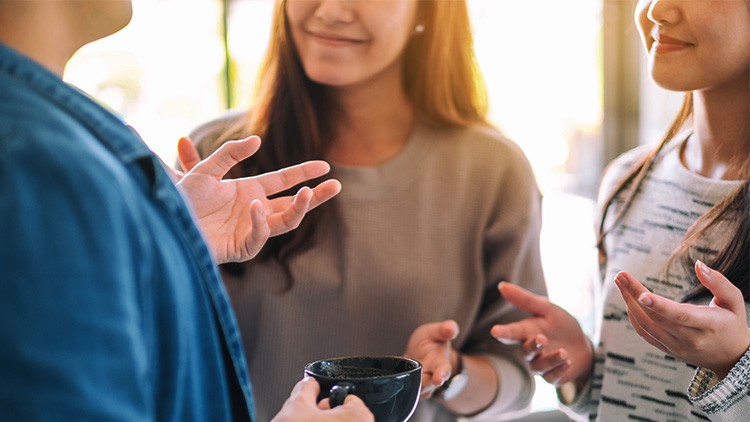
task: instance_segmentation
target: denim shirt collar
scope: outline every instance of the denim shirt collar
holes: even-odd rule
[[[108,111],[82,91],[67,83],[61,83],[60,77],[24,55],[0,42],[0,73],[10,76],[31,90],[38,93],[53,103],[64,109],[86,127],[116,156],[124,162],[130,162],[153,155],[150,150],[143,142],[132,142],[133,134],[119,117]]]

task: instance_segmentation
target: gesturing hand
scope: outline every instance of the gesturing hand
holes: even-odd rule
[[[450,376],[452,371],[451,358],[452,349],[451,342],[459,333],[458,324],[452,320],[429,323],[419,326],[410,336],[404,356],[418,360],[423,366],[422,379],[422,391],[420,397],[422,399],[428,398],[436,388],[443,384]]]
[[[177,183],[184,194],[215,258],[220,263],[245,261],[255,256],[269,237],[287,232],[297,227],[307,212],[336,195],[342,188],[337,180],[328,180],[311,189],[306,187],[301,188],[295,196],[287,196],[271,199],[266,197],[283,191],[305,181],[322,176],[331,169],[325,161],[310,161],[276,171],[252,177],[227,180],[222,179],[233,166],[256,152],[260,146],[260,138],[252,136],[243,140],[227,142],[202,162],[190,139],[182,138],[178,144],[179,160],[186,172]]]
[[[708,306],[678,303],[649,292],[640,282],[627,272],[621,272],[616,275],[615,282],[627,306],[629,318],[636,332],[650,344],[667,353],[688,363],[710,369],[720,378],[725,377],[750,346],[750,333],[741,291],[720,273],[711,269],[700,261],[696,261],[695,268],[698,279],[714,296]]]
[[[576,319],[562,308],[552,303],[546,298],[532,293],[518,286],[504,282],[499,285],[500,293],[511,303],[517,307],[533,314],[533,316],[516,322],[502,325],[495,325],[491,330],[491,335],[503,343],[521,345],[519,353],[529,364],[530,369],[550,383],[558,387],[568,382],[583,379],[591,370],[593,355],[592,347]]]
[[[316,404],[317,396],[319,392],[319,384],[312,378],[305,378],[297,383],[277,416],[273,418],[272,422],[295,422],[299,421],[314,422],[347,422],[351,421],[358,422],[374,422],[374,417],[362,400],[352,394],[347,395],[343,404],[330,410],[327,398]]]

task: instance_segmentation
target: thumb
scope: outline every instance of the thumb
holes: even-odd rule
[[[186,137],[183,137],[178,140],[178,146],[177,144],[179,162],[184,172],[189,172],[201,159],[196,147],[190,139]]]
[[[500,282],[498,288],[502,296],[512,304],[521,309],[536,315],[545,315],[553,309],[554,305],[552,305],[546,297],[537,295],[523,288],[508,282]]]
[[[436,338],[443,341],[448,341],[452,340],[456,338],[460,330],[457,322],[453,320],[446,320],[439,323],[438,327],[437,336]]]
[[[740,307],[744,310],[744,302],[741,293],[738,288],[731,283],[724,275],[717,271],[712,269],[700,260],[696,260],[695,267],[695,271],[698,278],[702,285],[706,287],[714,296],[713,303],[718,306],[734,312]]]

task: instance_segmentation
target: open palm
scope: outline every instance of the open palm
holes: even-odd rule
[[[243,140],[227,142],[202,162],[190,139],[182,138],[178,144],[179,157],[182,167],[187,171],[177,183],[187,200],[216,260],[220,263],[246,261],[255,256],[269,237],[285,233],[297,227],[307,212],[336,195],[341,187],[337,180],[328,180],[313,188],[303,187],[293,196],[284,196],[269,200],[269,196],[293,187],[305,181],[322,176],[331,169],[325,161],[310,161],[276,171],[252,177],[233,179],[223,179],[233,166],[255,153],[260,146],[260,140],[256,135]]]

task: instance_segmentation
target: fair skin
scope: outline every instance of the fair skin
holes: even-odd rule
[[[710,178],[730,180],[741,179],[740,163],[734,157],[747,157],[750,153],[750,143],[746,142],[750,134],[747,117],[750,113],[748,66],[750,66],[750,14],[747,1],[690,1],[668,0],[653,1],[641,0],[636,7],[635,18],[643,43],[648,53],[649,68],[652,78],[659,86],[672,91],[692,91],[694,103],[694,135],[687,141],[682,158],[685,165],[691,171]]]
[[[314,81],[327,86],[342,110],[335,124],[335,138],[326,158],[338,164],[357,166],[373,166],[381,164],[394,157],[405,145],[410,135],[415,118],[415,112],[403,89],[402,54],[409,38],[417,35],[414,31],[417,20],[417,0],[356,1],[330,0],[287,0],[286,11],[292,37],[307,76]],[[459,354],[452,346],[452,341],[458,333],[458,327],[453,320],[426,324],[416,329],[409,340],[405,355],[419,360],[423,365],[423,398],[428,398],[436,387],[441,385],[455,370]],[[496,396],[498,382],[494,371],[486,360],[480,357],[466,356],[464,362],[470,381],[466,388],[450,402],[444,402],[445,407],[457,414],[473,413],[489,405]]]
[[[709,368],[720,378],[724,378],[735,365],[750,346],[750,332],[745,315],[745,306],[741,291],[720,273],[709,268],[699,261],[694,266],[700,282],[712,293],[713,298],[709,305],[703,306],[677,303],[651,293],[636,279],[626,272],[621,272],[616,276],[615,281],[626,303],[631,323],[640,336],[650,344],[670,355],[697,366]]]
[[[347,422],[351,421],[374,422],[374,416],[367,409],[359,398],[353,394],[347,395],[342,405],[330,409],[328,398],[316,403],[320,388],[315,379],[307,377],[298,382],[295,386],[280,412],[273,418],[271,422],[295,422],[299,421],[314,422]]]
[[[177,183],[193,208],[194,215],[205,236],[217,262],[246,261],[255,256],[268,238],[290,231],[298,226],[306,212],[333,197],[340,191],[340,183],[335,180],[328,180],[311,189],[304,186],[293,198],[288,196],[269,199],[267,197],[310,179],[324,175],[329,171],[329,165],[322,161],[312,161],[273,172],[252,177],[227,180],[223,178],[235,164],[255,153],[260,146],[260,139],[255,135],[244,140],[228,142],[208,158],[201,162],[193,143],[188,138],[182,138],[178,144],[180,163],[183,169],[189,169]]]
[[[397,154],[405,144],[410,134],[415,112],[402,90],[401,54],[414,26],[417,5],[414,0],[392,0],[372,2],[352,2],[337,0],[318,1],[290,0],[285,4],[292,38],[298,50],[306,74],[314,81],[331,87],[331,93],[342,108],[341,118],[336,121],[335,137],[328,159],[340,164],[365,166],[383,163]]]
[[[324,175],[330,168],[326,162],[313,161],[255,177],[224,181],[223,177],[236,163],[256,152],[261,142],[256,136],[243,140],[230,142],[203,161],[199,160],[197,152],[187,138],[178,143],[179,157],[186,174],[172,173],[192,209],[214,255],[219,262],[246,260],[254,256],[270,235],[283,233],[295,228],[308,210],[338,194],[340,184],[333,179],[312,189],[302,188],[296,196],[268,200],[267,195],[290,188],[303,181]],[[61,77],[69,59],[83,45],[121,30],[130,20],[132,11],[130,0],[19,1],[0,0],[0,42],[24,54]],[[288,420],[347,421],[351,420],[372,421],[372,416],[362,401],[354,397],[348,398],[345,404],[333,411],[309,405],[317,397],[317,383],[307,381],[299,390],[295,390],[281,412],[279,421]]]
[[[534,294],[518,286],[508,283],[500,283],[499,288],[503,297],[515,306],[532,314],[533,316],[514,323],[494,326],[491,331],[491,335],[505,344],[521,344],[519,352],[536,374],[541,376],[548,382],[558,387],[572,381],[581,385],[585,383],[591,370],[593,351],[591,344],[575,318],[562,308],[552,303],[545,297]]]
[[[741,162],[734,158],[750,156],[749,131],[747,117],[750,113],[750,42],[750,11],[745,1],[713,1],[641,0],[636,7],[635,20],[649,55],[649,66],[654,82],[667,89],[692,92],[694,100],[693,135],[686,143],[681,157],[686,169],[709,178],[733,180],[742,178]],[[750,333],[741,291],[721,274],[696,261],[697,279],[714,295],[711,304],[704,306],[679,303],[651,293],[628,272],[620,272],[614,280],[627,305],[628,314],[633,327],[646,342],[673,356],[693,365],[711,369],[720,378],[724,378],[750,346]],[[591,369],[592,351],[584,347],[584,336],[576,321],[558,306],[514,286],[501,285],[501,291],[510,302],[533,313],[533,317],[515,324],[494,326],[491,333],[501,341],[521,344],[520,352],[527,358],[532,369],[557,386],[572,380],[583,385]]]

